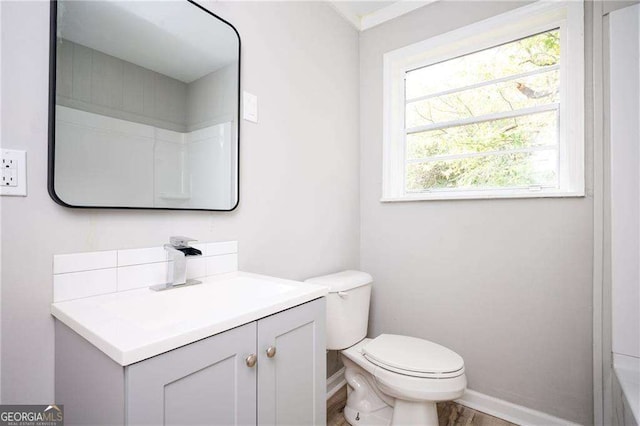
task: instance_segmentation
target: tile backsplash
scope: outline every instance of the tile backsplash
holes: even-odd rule
[[[71,254],[53,255],[53,301],[58,302],[103,294],[130,290],[167,282],[168,254],[163,247],[153,247],[149,248],[116,250]],[[229,272],[237,271],[238,241],[227,242],[203,243],[192,244],[192,246],[202,251],[202,256],[187,257],[187,278],[199,278]]]

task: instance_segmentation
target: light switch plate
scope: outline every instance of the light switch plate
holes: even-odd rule
[[[248,121],[256,123],[258,122],[258,113],[257,96],[247,92],[243,90],[243,118]]]
[[[0,149],[0,195],[19,196],[27,196],[26,167],[26,151],[18,150]]]

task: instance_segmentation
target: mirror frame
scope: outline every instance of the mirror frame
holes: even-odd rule
[[[93,206],[71,205],[62,200],[55,191],[55,144],[56,92],[57,38],[57,24],[58,0],[50,0],[50,28],[49,51],[49,71],[48,150],[48,160],[47,183],[49,195],[56,203],[64,207],[80,209],[116,209],[139,210],[162,210],[185,211],[217,211],[226,212],[235,210],[238,206],[240,201],[240,133],[241,111],[241,38],[236,28],[229,22],[210,11],[193,0],[183,0],[197,8],[230,27],[236,35],[238,40],[238,80],[237,97],[238,103],[237,107],[236,140],[236,192],[236,203],[228,209],[207,209],[163,207],[140,207],[118,206]]]

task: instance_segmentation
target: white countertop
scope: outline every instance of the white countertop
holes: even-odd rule
[[[55,303],[51,305],[52,315],[90,342],[120,365],[125,366],[284,310],[326,295],[329,290],[325,287],[301,282],[242,272],[234,272],[205,278],[201,284],[157,292],[145,288]]]

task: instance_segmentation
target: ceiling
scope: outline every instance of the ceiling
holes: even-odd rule
[[[360,1],[346,0],[328,0],[331,5],[347,20],[359,30],[362,31],[378,25],[438,0],[405,0],[395,1],[381,0],[377,1],[365,0]]]
[[[184,82],[189,83],[226,65],[237,62],[238,48],[238,39],[234,30],[226,24],[186,2],[150,1],[60,1],[58,5],[58,37],[80,44]]]
[[[356,15],[361,17],[375,12],[392,4],[396,3],[396,1],[341,1],[342,4]]]
[[[100,2],[96,1],[59,1],[58,36],[188,83],[237,60],[238,40],[233,30],[208,15],[185,3],[186,7],[175,7],[175,2],[159,1],[136,2],[131,1]],[[327,0],[338,12],[358,30],[363,31],[438,0]],[[186,28],[184,22],[190,23]]]

